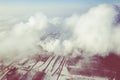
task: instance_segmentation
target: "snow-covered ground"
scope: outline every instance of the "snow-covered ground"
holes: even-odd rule
[[[17,72],[23,75],[29,70],[31,69],[32,70],[28,73],[30,74],[27,74],[27,78],[24,80],[32,80],[32,78],[35,74],[36,72],[40,72],[44,70],[47,65],[49,66],[46,68],[46,70],[44,72],[46,73],[43,79],[44,80],[57,80],[59,73],[58,74],[59,70],[53,75],[52,75],[60,65],[60,64],[63,59],[63,57],[62,57],[57,61],[55,65],[54,64],[55,61],[57,58],[58,57],[53,57],[55,58],[51,61],[52,58],[51,56],[45,63],[43,61],[39,61],[33,68],[31,67],[35,64],[35,60],[28,59],[26,58],[22,59],[19,61],[13,64],[12,66],[14,66],[18,68]],[[79,75],[71,74],[68,70],[66,66],[67,65],[64,65],[60,75],[59,78],[59,80],[108,80],[107,78],[103,77],[89,76],[89,77],[84,75],[83,77],[83,75]],[[3,76],[1,73],[0,78]],[[50,60],[51,62],[50,65],[47,64],[49,64]],[[53,66],[54,65],[54,67],[54,69]],[[52,67],[53,69],[52,71]]]

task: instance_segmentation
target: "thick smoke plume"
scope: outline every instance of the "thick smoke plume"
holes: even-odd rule
[[[70,55],[77,56],[75,55],[92,56],[97,54],[103,56],[108,55],[108,53],[112,51],[118,54],[119,56],[120,50],[120,21],[119,23],[120,15],[120,8],[115,5],[103,4],[92,8],[85,13],[81,15],[73,15],[70,17],[65,18],[55,17],[49,17],[41,13],[35,15],[30,17],[27,22],[22,22],[14,24],[12,28],[6,29],[1,29],[4,27],[0,26],[0,55],[3,56],[10,57],[8,56],[19,55],[29,55],[38,53],[42,53],[42,51],[46,51],[51,54],[62,55]]]

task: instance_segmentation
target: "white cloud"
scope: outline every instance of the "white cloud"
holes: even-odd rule
[[[92,8],[86,13],[85,13],[82,15],[74,15],[70,17],[64,18],[66,17],[60,18],[62,17],[48,17],[45,15],[41,13],[34,16],[31,16],[28,20],[28,22],[23,22],[17,23],[12,27],[11,28],[6,30],[6,29],[0,31],[0,51],[1,55],[5,55],[10,54],[7,56],[12,55],[18,53],[17,55],[22,53],[22,55],[26,54],[27,55],[38,52],[42,49],[48,51],[49,53],[53,53],[57,55],[67,55],[71,53],[74,55],[79,55],[81,54],[80,49],[84,51],[85,53],[82,55],[87,56],[92,56],[97,54],[102,55],[106,55],[111,51],[113,51],[119,53],[120,51],[120,43],[119,38],[120,40],[119,33],[120,28],[119,23],[115,24],[115,19],[118,14],[118,13],[113,5],[103,4]]]

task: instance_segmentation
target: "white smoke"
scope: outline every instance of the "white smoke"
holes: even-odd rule
[[[39,14],[36,15],[29,18],[28,22],[24,23],[22,22],[18,24],[15,24],[13,28],[12,26],[12,29],[6,30],[0,32],[1,36],[0,34],[0,50],[1,56],[11,56],[20,54],[25,55],[36,53],[38,51],[37,46],[38,41],[39,43],[39,37],[40,35],[38,34],[42,33],[42,31],[47,25],[47,17],[45,15],[41,14],[37,15]]]
[[[113,25],[115,18],[115,17],[117,14],[117,13],[113,6],[104,4],[102,5],[100,5],[96,7],[92,8],[88,11],[89,12],[81,16],[80,17],[75,26],[74,31],[74,35],[76,42],[75,40],[75,45],[80,48],[81,48],[87,52],[88,52],[88,55],[90,52],[90,55],[99,54],[106,55],[106,53],[108,53],[111,49],[112,51],[112,48],[114,44],[112,44],[112,38],[113,40],[112,35],[114,30],[113,30],[115,27],[115,25]]]
[[[68,54],[77,55],[92,56],[97,54],[100,55],[106,55],[111,51],[113,51],[119,54],[120,50],[120,40],[119,42],[120,36],[120,23],[116,23],[116,19],[119,13],[116,9],[114,5],[105,4],[101,4],[101,5],[91,8],[88,12],[81,15],[74,15],[70,17],[63,17],[65,18],[56,17],[52,18],[45,15],[41,13],[31,17],[28,20],[28,22],[23,22],[13,25],[13,27],[9,29],[5,30],[0,29],[0,55],[3,56],[20,55],[18,54],[27,55],[39,53],[40,50],[44,50],[57,55],[70,55]],[[81,53],[81,50],[85,51],[83,52],[85,53]]]

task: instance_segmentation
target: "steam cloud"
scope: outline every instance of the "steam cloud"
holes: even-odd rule
[[[12,28],[8,29],[1,30],[0,33],[0,55],[3,56],[22,55],[30,55],[36,53],[42,52],[44,50],[49,52],[50,53],[58,55],[67,55],[71,54],[74,56],[79,55],[88,56],[92,56],[97,54],[103,56],[108,55],[108,54],[111,50],[119,55],[120,49],[120,21],[119,23],[120,15],[120,10],[119,6],[106,4],[103,4],[98,6],[91,8],[88,12],[81,15],[73,15],[70,17],[65,18],[55,17],[48,17],[45,15],[41,13],[34,15],[36,16],[31,16],[28,21],[29,22],[22,22],[18,24],[15,24]],[[80,52],[84,50],[84,53]],[[0,28],[2,29],[2,25]]]

